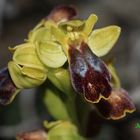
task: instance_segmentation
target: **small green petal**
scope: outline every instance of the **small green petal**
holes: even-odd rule
[[[37,43],[36,45],[36,49],[38,56],[43,64],[48,67],[55,68],[57,68],[63,66],[67,59],[63,51],[61,46],[57,43],[56,43],[49,41],[45,43]]]
[[[63,31],[58,28],[54,26],[53,25],[51,29],[53,36],[54,34],[54,37],[56,40],[57,41],[61,44],[63,44],[66,34],[63,32],[61,32]]]
[[[13,56],[13,60],[18,64],[22,66],[26,66],[27,67],[40,69],[45,71],[46,69],[43,64],[42,64],[37,56],[34,45],[30,43],[24,43],[26,44],[19,45],[19,47],[17,46]]]
[[[84,29],[83,30],[84,33],[88,36],[91,32],[94,26],[98,19],[98,18],[95,14],[91,14],[87,20],[86,20]]]
[[[13,81],[16,86],[16,87],[21,88],[31,88],[41,85],[46,79],[46,75],[44,75],[44,79],[39,80],[35,78],[32,78],[22,74],[21,69],[21,68],[18,64],[13,61],[10,61],[8,64],[8,69],[10,73],[10,75]]]
[[[94,53],[98,56],[100,57],[106,55],[112,48],[118,39],[119,36],[121,31],[120,27],[116,26],[110,26],[106,27],[99,29],[93,31],[89,37],[88,42],[88,44],[93,52]]]

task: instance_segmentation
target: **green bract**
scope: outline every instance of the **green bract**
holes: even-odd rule
[[[72,21],[63,22],[59,24],[59,27],[66,32],[69,31],[77,31],[82,30],[83,27],[85,23],[80,20],[70,20]]]
[[[61,119],[66,120],[70,120],[69,114],[66,106],[65,103],[64,99],[62,100],[60,96],[62,95],[63,98],[63,95],[60,91],[53,87],[54,88],[50,88],[45,91],[45,95],[44,102],[48,111],[51,115],[53,117],[58,120]]]

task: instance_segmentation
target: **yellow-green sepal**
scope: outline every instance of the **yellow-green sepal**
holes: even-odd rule
[[[24,44],[17,46],[16,45],[15,51],[13,57],[13,61],[14,61],[18,64],[22,66],[26,66],[27,67],[39,69],[45,71],[46,71],[46,69],[44,65],[42,64],[37,55],[34,44],[30,43],[24,43]]]
[[[72,21],[62,22],[57,26],[60,28],[65,32],[70,31],[78,31],[82,30],[83,27],[85,23],[83,21],[79,20],[70,20]]]
[[[61,45],[60,45],[57,43],[50,41],[48,41],[44,43],[40,42],[41,43],[36,43],[36,51],[39,58],[42,63],[46,66],[52,68],[57,68],[63,66],[64,64],[67,60],[67,58],[64,53],[62,49]]]
[[[19,88],[32,88],[40,85],[45,81],[47,77],[47,73],[45,74],[44,72],[44,78],[42,79],[36,78],[38,77],[33,78],[32,79],[30,75],[30,77],[22,73],[22,67],[15,62],[14,61],[10,61],[8,64],[8,68],[10,75],[12,79],[12,80],[18,89]]]
[[[94,30],[91,34],[88,39],[88,44],[91,49],[93,52],[94,53],[98,56],[100,57],[105,55],[111,50],[118,39],[119,36],[121,31],[120,27],[116,26],[109,26],[107,27],[106,27],[99,29]]]

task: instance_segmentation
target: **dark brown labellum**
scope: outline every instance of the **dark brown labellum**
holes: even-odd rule
[[[99,103],[97,104],[96,105],[96,106],[103,117],[108,118],[106,119],[111,119],[115,120],[125,117],[126,113],[130,113],[134,112],[135,108],[135,107],[132,100],[130,98],[127,92],[123,89],[113,89],[111,93],[111,94],[108,99],[104,100],[106,99],[101,99]]]
[[[0,71],[0,104],[4,105],[8,104],[12,101],[14,97],[17,93],[17,89],[12,80],[10,76],[9,72],[7,68],[6,68]]]
[[[100,99],[101,98],[108,98],[111,92],[111,88],[110,83],[109,84],[111,78],[108,70],[104,62],[93,53],[90,49],[86,43],[81,43],[79,46],[74,44],[69,46],[69,66],[71,79],[73,87],[74,88],[76,92],[81,93],[83,94],[86,100],[93,103],[97,103]]]

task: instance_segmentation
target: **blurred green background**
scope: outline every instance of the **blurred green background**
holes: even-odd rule
[[[110,58],[115,58],[115,65],[122,82],[122,86],[129,91],[131,97],[135,103],[137,110],[133,115],[130,115],[126,118],[122,120],[114,122],[109,121],[105,121],[102,128],[100,133],[95,138],[95,140],[140,140],[140,129],[136,129],[135,126],[136,123],[140,123],[140,57],[140,15],[139,17],[140,9],[140,0],[74,0],[20,0],[0,0],[0,68],[6,67],[7,63],[11,58],[8,48],[10,46],[12,47],[23,42],[24,39],[26,39],[28,32],[44,17],[45,17],[54,6],[62,4],[72,4],[76,6],[78,11],[79,18],[87,18],[90,13],[95,13],[99,18],[98,22],[95,28],[102,27],[114,24],[120,26],[122,29],[122,33],[119,40],[111,52],[107,57]],[[48,118],[47,114],[42,102],[43,95],[40,93],[36,93],[36,89],[31,89],[29,90],[25,90],[20,94],[16,98],[13,103],[7,106],[0,106],[0,140],[12,140],[17,133],[23,131],[35,129],[41,126],[44,119]]]

